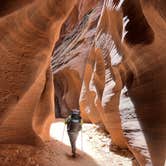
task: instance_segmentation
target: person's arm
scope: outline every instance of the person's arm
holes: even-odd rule
[[[81,127],[83,124],[83,119],[81,119]]]
[[[71,115],[69,115],[65,120],[65,124],[67,124],[71,119]]]

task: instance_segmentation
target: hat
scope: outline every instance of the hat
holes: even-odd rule
[[[80,113],[81,112],[77,109],[72,109],[72,114],[79,115]]]

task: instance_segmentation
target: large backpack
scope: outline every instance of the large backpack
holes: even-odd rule
[[[68,120],[67,127],[67,131],[70,132],[79,132],[81,129],[81,118],[79,114],[80,113],[72,113],[70,119]]]

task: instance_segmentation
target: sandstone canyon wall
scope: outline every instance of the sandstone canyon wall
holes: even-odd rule
[[[165,45],[166,37],[166,4],[164,0],[160,1],[129,0],[113,1],[106,0],[93,4],[91,0],[89,3],[93,6],[92,10],[86,9],[86,14],[81,12],[86,8],[82,5],[77,5],[77,13],[83,17],[76,17],[79,23],[75,25],[72,14],[66,23],[63,27],[61,33],[62,38],[59,41],[55,49],[52,62],[54,77],[55,89],[63,89],[62,93],[57,95],[57,99],[60,103],[59,114],[65,116],[70,109],[80,107],[84,121],[100,124],[104,124],[106,130],[110,133],[113,143],[123,148],[129,148],[131,152],[135,155],[140,165],[146,165],[163,166],[166,158],[166,117],[165,109],[166,105],[165,101],[166,95],[165,77],[166,71]]]
[[[166,103],[166,88],[165,84],[166,78],[166,59],[165,55],[166,49],[165,45],[166,37],[166,0],[119,0],[83,0],[79,1],[73,0],[17,0],[13,1],[5,0],[0,3],[0,112],[0,144],[26,144],[37,145],[41,143],[49,137],[49,125],[54,117],[53,112],[55,106],[56,116],[65,117],[72,108],[80,108],[84,121],[104,125],[106,130],[111,134],[112,143],[122,148],[128,148],[134,154],[140,165],[146,165],[163,166],[166,158],[166,117],[165,113]],[[59,39],[54,49],[55,42]],[[51,57],[54,47],[53,57]],[[53,71],[54,77],[51,76]]]
[[[37,145],[41,143],[41,139],[46,140],[49,135],[49,124],[53,116],[54,105],[53,102],[54,93],[53,82],[50,67],[50,60],[53,48],[55,43],[58,38],[61,26],[74,6],[75,0],[68,1],[66,0],[59,1],[53,0],[27,0],[7,1],[1,1],[0,16],[0,84],[0,143],[29,144]]]

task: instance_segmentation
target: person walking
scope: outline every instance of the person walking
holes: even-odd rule
[[[65,120],[65,124],[67,124],[67,130],[71,146],[72,150],[72,157],[76,157],[76,142],[79,132],[82,128],[82,120],[80,115],[80,111],[76,109],[74,109],[71,111],[71,115],[69,115],[69,117]]]

